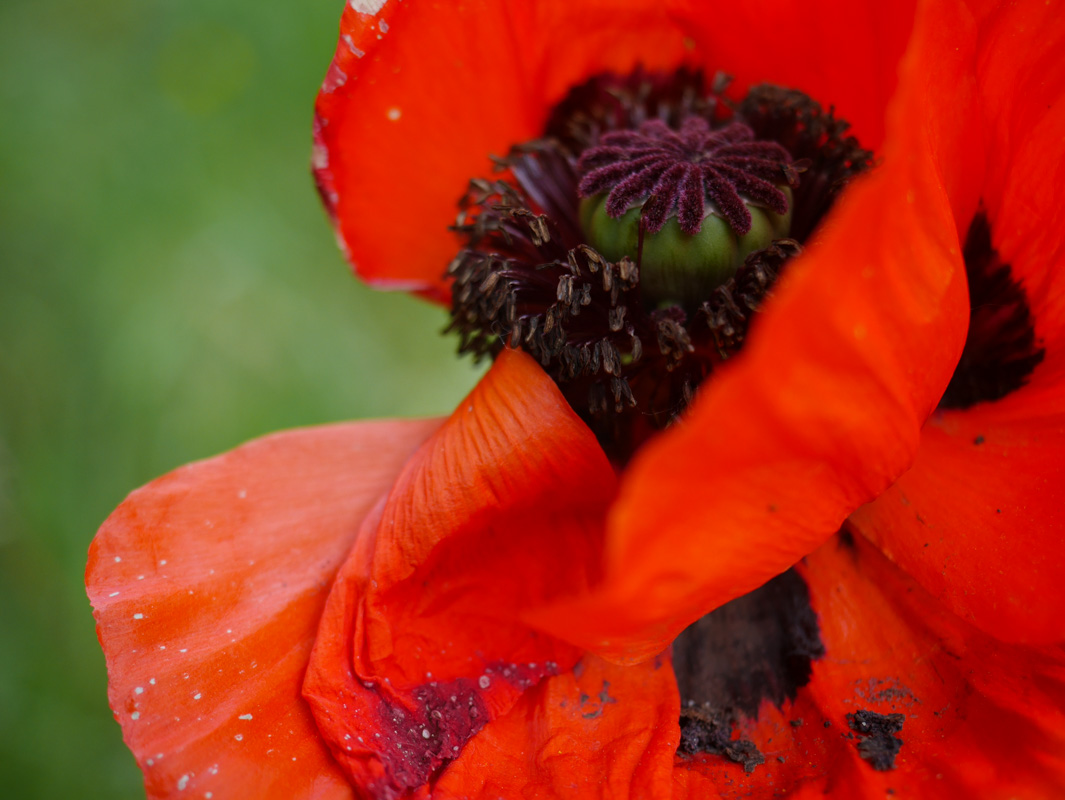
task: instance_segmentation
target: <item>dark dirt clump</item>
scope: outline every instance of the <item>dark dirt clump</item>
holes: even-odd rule
[[[765,758],[754,743],[745,739],[731,740],[732,722],[726,715],[716,714],[696,708],[688,708],[681,711],[680,722],[681,735],[677,753],[684,755],[694,755],[700,753],[725,756],[731,760],[742,765],[747,773],[751,773],[756,766],[765,763]]]
[[[904,742],[894,734],[901,732],[905,720],[904,715],[898,713],[885,715],[866,710],[860,710],[846,716],[851,730],[863,737],[858,745],[859,755],[877,771],[888,771],[895,767],[895,759]]]

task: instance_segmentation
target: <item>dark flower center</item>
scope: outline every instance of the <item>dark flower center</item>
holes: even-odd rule
[[[683,70],[670,74],[603,75],[574,89],[552,112],[543,138],[517,146],[499,162],[499,178],[472,180],[454,228],[465,244],[447,270],[453,281],[451,329],[460,333],[460,351],[491,357],[507,346],[525,349],[541,363],[617,464],[624,464],[647,438],[671,423],[688,406],[698,385],[741,348],[749,327],[777,278],[850,179],[871,165],[871,154],[845,133],[848,125],[799,92],[768,86],[755,87],[738,105],[720,99],[721,82],[710,92],[700,73]]]
[[[969,329],[961,358],[940,403],[940,409],[964,409],[982,401],[998,400],[1025,384],[1030,374],[1044,358],[1045,350],[1036,339],[1033,319],[1025,290],[1014,278],[1009,264],[1003,264],[992,245],[991,230],[986,214],[981,210],[971,223],[963,249],[971,306]]]
[[[765,760],[754,744],[746,740],[732,738],[733,729],[741,717],[756,718],[763,700],[781,706],[786,700],[794,700],[799,689],[811,680],[812,662],[825,654],[816,615],[811,607],[809,591],[804,580],[792,569],[753,591],[722,606],[691,625],[674,641],[672,659],[682,703],[680,753],[690,755],[705,753],[720,755],[742,764],[748,772]]]

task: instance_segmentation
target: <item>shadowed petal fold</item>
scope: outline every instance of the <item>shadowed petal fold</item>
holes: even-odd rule
[[[581,655],[574,647],[530,629],[518,621],[521,611],[557,595],[584,589],[599,576],[603,517],[615,491],[615,476],[600,446],[537,363],[523,352],[504,350],[491,370],[436,434],[410,459],[385,502],[365,521],[357,541],[330,594],[304,688],[321,731],[341,765],[358,785],[370,787],[375,797],[393,797],[425,783],[435,771],[458,756],[468,740],[489,721],[508,711],[521,695],[545,677],[570,669]]]

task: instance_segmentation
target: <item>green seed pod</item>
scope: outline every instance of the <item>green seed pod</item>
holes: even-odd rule
[[[697,234],[691,235],[682,232],[675,216],[668,219],[660,231],[653,234],[645,233],[640,268],[640,284],[645,298],[654,305],[675,304],[691,308],[708,299],[712,291],[733,276],[748,254],[766,247],[775,239],[787,237],[790,227],[792,197],[790,188],[780,187],[788,199],[788,213],[780,215],[761,207],[747,204],[752,218],[751,230],[739,237],[723,218],[714,213],[707,214]],[[583,199],[580,208],[580,220],[591,245],[610,261],[617,261],[624,256],[637,260],[641,206],[634,207],[618,218],[608,216],[604,194]]]

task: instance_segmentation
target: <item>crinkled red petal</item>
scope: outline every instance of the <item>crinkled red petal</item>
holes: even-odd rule
[[[490,800],[525,797],[610,798],[652,798],[670,795],[674,753],[679,739],[677,686],[669,659],[665,656],[633,667],[620,667],[588,655],[573,671],[548,679],[525,694],[510,712],[487,726],[471,741],[458,760],[450,765],[433,787],[433,800]]]
[[[108,667],[110,704],[144,775],[148,798],[207,797],[250,797],[281,800],[351,798],[351,789],[318,733],[300,687],[329,586],[352,543],[361,520],[392,483],[408,456],[440,423],[432,420],[347,424],[275,434],[217,457],[181,468],[133,493],[104,523],[90,549],[86,581]]]
[[[550,109],[569,89],[592,75],[609,70],[627,73],[639,63],[650,69],[673,69],[680,63],[685,50],[682,37],[659,4],[626,0],[538,0],[469,0],[459,3],[419,3],[396,0],[352,0],[344,10],[339,44],[316,105],[314,169],[320,192],[336,226],[339,240],[360,277],[378,287],[414,290],[445,301],[450,291],[442,275],[458,248],[458,239],[448,232],[470,178],[492,175],[491,155],[504,156],[512,145],[540,136]]]
[[[439,768],[457,757],[470,737],[507,710],[542,677],[570,669],[581,654],[571,646],[529,629],[518,620],[523,609],[560,594],[582,589],[599,577],[603,518],[616,488],[613,470],[591,432],[572,411],[552,381],[527,354],[507,350],[497,358],[491,370],[439,431],[410,459],[385,503],[364,522],[357,542],[331,591],[303,691],[333,752],[352,780],[375,797],[393,797],[426,783]]]
[[[952,614],[864,540],[840,537],[824,545],[798,567],[810,588],[827,654],[814,663],[810,682],[781,709],[764,703],[756,720],[742,720],[732,736],[751,739],[766,760],[751,772],[719,755],[677,756],[679,699],[667,654],[634,666],[619,666],[588,655],[573,672],[546,679],[523,695],[510,711],[484,727],[430,786],[434,799],[488,800],[500,797],[566,797],[584,800],[694,800],[709,797],[789,798],[880,798],[893,795],[938,798],[973,797],[1057,797],[1065,787],[1065,653],[1058,647],[1004,646]],[[859,711],[902,715],[899,752],[874,769],[864,735],[852,729],[849,716]]]
[[[977,56],[979,87],[991,160],[983,192],[995,250],[1025,291],[1034,321],[1036,341],[1046,352],[1024,386],[1000,400],[938,415],[925,427],[915,467],[878,501],[854,515],[855,524],[906,570],[961,615],[1004,640],[1038,642],[1065,641],[1065,427],[1065,228],[1058,224],[1065,167],[1061,146],[1065,132],[1065,63],[1065,17],[1044,3],[1025,1],[987,10]]]
[[[882,167],[847,191],[804,255],[794,262],[740,355],[703,388],[684,421],[646,446],[627,471],[608,524],[606,577],[593,593],[541,611],[531,618],[545,629],[613,660],[628,661],[654,656],[691,622],[718,606],[763,584],[825,541],[854,509],[878,495],[912,464],[922,426],[948,382],[964,341],[968,305],[956,218],[976,208],[979,184],[969,172],[983,160],[980,139],[969,134],[974,119],[972,62],[977,33],[965,9],[954,3],[937,3],[922,11],[901,70],[900,90],[889,111]]]

